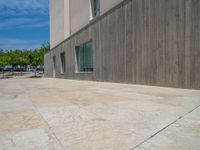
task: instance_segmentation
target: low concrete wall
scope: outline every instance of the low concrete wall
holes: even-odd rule
[[[52,65],[53,65],[52,61],[54,54],[57,58],[56,77],[60,78],[77,79],[114,82],[141,84],[185,88],[200,88],[200,5],[200,1],[196,0],[126,0],[114,9],[110,11],[69,38],[53,49],[47,54],[45,56],[45,77],[52,77]],[[92,40],[93,44],[94,58],[94,72],[91,74],[75,74],[75,47],[89,40]],[[64,74],[60,74],[60,53],[64,51],[66,52],[66,68],[67,72]]]

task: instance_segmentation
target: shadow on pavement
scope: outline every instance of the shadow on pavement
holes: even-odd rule
[[[37,74],[35,77],[34,73],[30,72],[3,72],[5,73],[0,73],[0,79],[4,79],[17,78],[22,78],[20,77],[25,78],[42,78],[43,76],[43,74]]]
[[[0,77],[0,79],[9,79],[14,77],[6,76],[4,77]]]
[[[29,76],[31,77],[27,77],[30,78],[42,78],[44,76]]]

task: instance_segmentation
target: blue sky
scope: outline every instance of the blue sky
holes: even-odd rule
[[[0,49],[8,50],[13,49],[33,49],[38,48],[40,47],[42,43],[49,41],[49,0],[0,0]]]

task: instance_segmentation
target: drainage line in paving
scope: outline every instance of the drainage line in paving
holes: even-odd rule
[[[30,100],[34,107],[38,112],[42,119],[44,120],[48,127],[51,132],[50,131],[50,135],[52,133],[55,137],[59,143],[63,150],[65,150],[65,148],[61,141],[59,139],[54,132],[55,131],[52,131],[50,126],[43,116],[42,115],[35,105],[32,100]]]
[[[149,140],[164,130],[170,126],[175,123],[179,120],[186,116],[195,110],[200,107],[200,105],[198,105],[198,106],[188,112],[182,116],[181,116],[174,121],[163,128],[159,130],[159,131],[152,135],[148,138],[137,145],[130,150],[133,150],[137,148],[140,148],[141,150],[140,145],[141,145]]]

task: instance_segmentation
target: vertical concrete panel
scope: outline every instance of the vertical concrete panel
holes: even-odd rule
[[[190,2],[190,7],[189,11],[190,15],[190,27],[189,27],[191,32],[190,33],[190,39],[189,37],[190,43],[190,79],[190,85],[192,88],[196,88],[196,87],[200,88],[200,1],[198,0],[189,0]]]
[[[125,37],[124,41],[125,39],[124,47],[125,55],[124,53],[125,57],[125,81],[128,83],[132,82],[132,75],[133,77],[132,71],[133,73],[132,68],[134,59],[132,55],[133,44],[132,39],[133,41],[133,32],[132,28],[133,30],[132,15],[132,2],[130,1],[127,2],[129,3],[124,6],[125,18]]]

